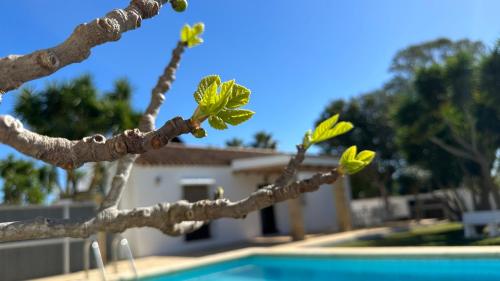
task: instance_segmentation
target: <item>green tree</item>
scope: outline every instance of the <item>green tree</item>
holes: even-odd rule
[[[394,138],[395,134],[389,112],[389,108],[392,102],[392,96],[382,90],[365,94],[347,101],[343,100],[336,100],[330,103],[325,109],[316,123],[335,113],[339,113],[342,117],[352,121],[356,126],[350,134],[346,134],[321,143],[319,145],[323,153],[338,155],[340,151],[355,143],[377,152],[377,156],[372,165],[371,165],[361,172],[351,177],[354,197],[361,197],[378,195],[382,197],[384,202],[384,209],[387,217],[390,217],[390,208],[388,198],[391,192],[393,183],[392,176],[398,166],[400,158]]]
[[[418,101],[414,102],[413,98],[416,94],[415,83],[416,75],[419,69],[446,62],[447,59],[461,53],[467,53],[476,59],[480,59],[485,53],[486,49],[482,42],[465,39],[453,41],[443,37],[438,39],[410,46],[400,51],[394,56],[390,70],[395,76],[383,87],[394,96],[394,119],[404,118],[406,123],[410,123],[419,118],[421,110],[425,110]],[[437,147],[429,142],[422,142],[414,138],[401,138],[401,135],[407,134],[404,127],[395,126],[399,140],[398,145],[407,165],[415,165],[430,172],[429,182],[427,186],[429,190],[442,189],[449,189],[454,195],[441,200],[458,219],[465,209],[462,203],[464,199],[454,190],[462,183],[471,181],[471,176],[466,167],[460,160]],[[398,181],[399,185],[406,180]],[[472,187],[470,191],[477,192]],[[397,174],[404,176],[403,172]]]
[[[249,144],[250,147],[268,149],[273,149],[273,150],[277,148],[277,141],[273,140],[272,135],[271,133],[268,133],[264,131],[260,131],[256,133],[255,133],[253,137],[253,141]]]
[[[226,141],[225,143],[227,147],[244,147],[244,141],[241,139],[236,137]]]
[[[477,207],[481,209],[490,209],[489,195],[493,195],[496,206],[500,206],[500,195],[492,174],[493,164],[496,159],[496,153],[500,146],[500,109],[499,102],[500,84],[498,80],[500,69],[500,52],[498,44],[492,52],[480,58],[473,53],[467,52],[460,52],[448,58],[443,62],[424,67],[417,71],[414,84],[415,92],[409,95],[402,103],[396,115],[401,128],[399,135],[402,143],[406,142],[418,146],[423,146],[429,149],[438,149],[449,154],[435,161],[438,162],[460,167],[464,175],[474,178],[478,181],[479,195]],[[446,163],[451,156],[455,161]],[[434,156],[440,155],[434,152]],[[432,155],[421,155],[423,157]]]
[[[38,204],[43,203],[47,196],[52,190],[54,187],[58,186],[57,179],[57,174],[55,168],[45,165],[37,167],[33,161],[15,159],[13,155],[9,155],[6,160],[0,161],[0,175],[3,181],[2,192],[3,190],[3,203],[8,204],[21,204],[25,203],[32,204]]]
[[[397,52],[393,58],[389,70],[394,75],[391,79],[385,86],[386,89],[390,89],[397,92],[408,90],[417,70],[423,68],[436,64],[442,63],[450,57],[462,52],[472,54],[477,57],[481,57],[485,52],[486,49],[483,43],[479,41],[472,41],[468,39],[453,41],[447,38],[438,38],[438,39],[409,46]]]
[[[352,133],[321,144],[321,148],[324,153],[336,153],[350,143],[359,143],[368,148],[377,151],[377,157],[372,165],[351,178],[354,197],[361,197],[379,195],[383,198],[386,213],[390,215],[388,196],[393,192],[398,192],[403,190],[394,188],[408,182],[408,175],[404,172],[408,164],[418,165],[423,169],[430,172],[429,184],[425,185],[431,190],[441,188],[457,187],[463,179],[463,172],[459,162],[456,158],[432,144],[417,142],[412,137],[399,142],[396,137],[406,130],[395,123],[395,114],[404,102],[412,98],[415,94],[414,80],[419,69],[438,63],[442,63],[461,52],[469,53],[478,60],[485,52],[485,46],[480,41],[471,41],[466,39],[455,41],[444,38],[439,38],[435,40],[410,46],[397,52],[392,61],[389,70],[394,76],[378,90],[359,96],[348,101],[342,100],[333,101],[326,108],[320,117],[321,119],[335,112],[341,113],[345,118],[354,122],[356,126]],[[409,107],[398,114],[406,114],[408,122],[416,119],[423,109],[418,107],[420,103],[413,104],[414,108]],[[394,182],[400,176],[404,178]],[[445,161],[437,161],[437,157]]]
[[[140,118],[140,114],[133,110],[131,104],[132,89],[129,82],[125,79],[120,79],[115,82],[113,90],[104,94],[100,94],[89,75],[84,75],[70,81],[51,84],[41,91],[26,88],[22,90],[15,104],[15,113],[31,128],[41,134],[72,139],[80,139],[86,136],[98,133],[108,136],[123,130],[136,127]],[[93,169],[93,178],[89,187],[90,192],[104,188],[104,181],[105,163],[95,163]],[[67,170],[66,179],[65,196],[74,196],[77,192],[78,181],[83,174],[73,170]]]

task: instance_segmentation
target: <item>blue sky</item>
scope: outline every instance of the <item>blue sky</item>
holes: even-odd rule
[[[271,0],[244,1],[226,0],[191,0],[187,12],[177,13],[165,6],[157,17],[143,22],[142,28],[124,34],[120,41],[106,44],[93,49],[91,57],[82,63],[66,67],[50,77],[30,82],[30,86],[40,89],[49,81],[72,78],[90,72],[101,90],[110,90],[114,80],[120,77],[129,77],[134,87],[134,107],[144,109],[149,99],[150,91],[163,69],[178,38],[179,31],[183,24],[202,21],[206,24],[205,43],[186,52],[177,75],[177,80],[169,93],[158,120],[157,126],[177,115],[189,118],[195,106],[192,94],[200,78],[209,74],[220,74],[224,80],[235,79],[252,90],[251,102],[248,107],[258,113],[247,124],[221,132],[208,129],[209,137],[200,141],[190,136],[182,137],[187,143],[223,146],[225,140],[236,136],[249,142],[256,131],[265,130],[273,133],[283,151],[294,151],[294,145],[300,141],[305,130],[311,127],[329,101],[341,98],[346,99],[378,87],[390,77],[387,71],[391,58],[396,51],[408,45],[444,36],[453,39],[469,38],[482,41],[491,46],[500,36],[500,1],[467,1],[453,0],[389,1],[321,0],[299,1]],[[0,57],[12,54],[21,54],[56,45],[64,40],[78,24],[101,16],[111,9],[126,6],[129,1],[109,1],[18,0],[0,2],[1,15],[0,20]],[[0,108],[0,114],[12,113],[16,90],[5,96]],[[0,157],[14,150],[0,146]]]

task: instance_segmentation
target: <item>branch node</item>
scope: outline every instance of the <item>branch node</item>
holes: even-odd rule
[[[57,57],[52,51],[44,50],[39,53],[37,57],[37,61],[42,67],[51,71],[52,71],[56,70],[59,66],[60,63],[58,58]]]
[[[114,144],[115,151],[119,154],[125,154],[127,151],[127,147],[125,143],[125,142],[120,139],[118,139]]]
[[[139,136],[140,132],[137,128],[133,129],[130,129],[125,131],[125,135],[128,137],[133,138]]]
[[[149,0],[132,0],[131,4],[132,3],[138,8],[145,19],[150,18],[158,14],[161,7],[159,3],[155,1]]]
[[[6,116],[0,116],[0,121],[3,121],[3,124],[8,128],[14,128],[17,133],[23,129],[23,126],[21,122],[17,119],[9,115],[4,115]]]
[[[131,12],[132,17],[133,15],[134,21],[135,23],[134,28],[139,28],[142,24],[142,18],[139,14],[135,12]]]
[[[116,41],[120,39],[121,35],[120,30],[120,26],[117,20],[113,18],[108,18],[106,17],[101,19],[97,18],[97,25],[101,28],[106,31],[106,33],[111,36],[109,36],[111,40]]]
[[[192,220],[194,217],[194,212],[192,210],[188,210],[185,212],[185,216],[188,220]]]
[[[93,136],[93,141],[97,143],[105,143],[106,139],[103,135],[98,134]]]
[[[106,140],[106,139],[103,135],[99,134],[96,134],[96,135],[88,137],[83,138],[84,142],[91,143],[91,142],[96,143],[100,143],[104,144]]]

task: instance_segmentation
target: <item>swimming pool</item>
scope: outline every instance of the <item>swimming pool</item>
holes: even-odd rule
[[[324,281],[328,280],[343,281],[459,281],[500,281],[500,257],[433,257],[429,256],[411,257],[332,257],[288,256],[269,256],[257,255],[225,262],[218,263],[174,273],[142,279],[142,281],[175,281],[186,280],[195,281],[282,281],[286,280],[295,281],[303,280],[310,281]]]

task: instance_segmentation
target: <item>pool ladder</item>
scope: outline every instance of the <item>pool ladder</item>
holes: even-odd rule
[[[84,249],[83,253],[84,257],[83,256],[84,265],[85,277],[88,281],[89,277],[90,259],[90,255],[89,251],[91,247],[96,261],[96,263],[98,268],[99,268],[101,275],[101,279],[105,281],[108,281],[102,258],[98,242],[94,240],[88,239],[86,239],[84,243]]]
[[[112,245],[112,262],[114,266],[114,269],[115,273],[118,273],[118,261],[120,257],[119,253],[120,253],[119,249],[122,249],[122,254],[124,249],[126,257],[129,261],[129,263],[130,267],[134,274],[134,278],[138,280],[138,274],[134,258],[130,247],[127,239],[122,237],[121,235],[117,235],[113,238]]]
[[[119,235],[118,235],[113,238],[112,243],[112,261],[115,273],[118,273],[118,261],[120,257],[120,249],[124,249],[131,268],[134,274],[134,279],[138,279],[138,275],[134,259],[127,239]],[[98,242],[94,240],[86,239],[84,244],[84,248],[83,255],[85,276],[87,280],[89,279],[90,257],[89,249],[92,248],[96,262],[101,274],[101,279],[104,281],[108,280],[106,272],[104,266]]]

